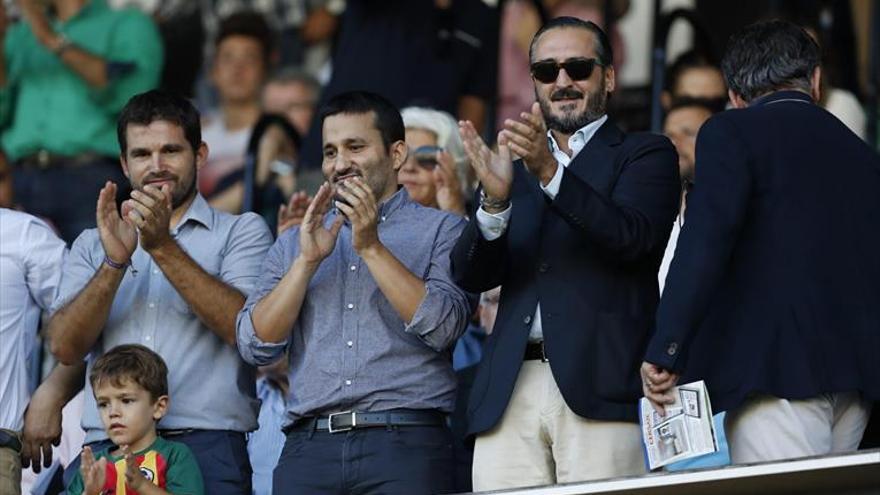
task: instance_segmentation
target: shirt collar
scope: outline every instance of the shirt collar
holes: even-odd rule
[[[205,199],[198,192],[195,198],[174,229],[172,233],[176,234],[188,221],[193,221],[201,224],[210,230],[213,224],[213,211]]]
[[[573,159],[586,145],[592,138],[601,126],[607,121],[608,117],[606,114],[579,129],[569,137],[568,142],[569,148],[572,152],[571,158]],[[548,130],[547,134],[550,147],[552,153],[562,152],[553,136],[552,131]]]

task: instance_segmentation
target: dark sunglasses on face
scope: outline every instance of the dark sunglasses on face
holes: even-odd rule
[[[560,63],[553,60],[545,60],[533,63],[530,68],[532,74],[535,79],[542,83],[548,84],[553,82],[557,79],[560,69],[564,69],[570,79],[577,81],[582,81],[588,79],[596,66],[604,66],[597,59],[591,58],[573,58]]]
[[[414,158],[419,165],[425,168],[430,169],[435,168],[438,164],[436,157],[437,153],[443,151],[443,148],[436,146],[425,145],[417,148],[413,151]]]

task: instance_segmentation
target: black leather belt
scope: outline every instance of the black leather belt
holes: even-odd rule
[[[380,412],[364,412],[348,411],[335,413],[325,417],[313,417],[301,418],[284,430],[285,434],[291,431],[327,431],[331,433],[335,433],[364,428],[396,426],[439,426],[445,424],[446,416],[438,411],[432,410],[393,410]]]
[[[523,360],[539,360],[543,362],[549,362],[545,351],[544,342],[540,341],[541,342],[528,342],[525,351]]]
[[[96,163],[101,159],[114,160],[110,157],[105,157],[97,153],[87,152],[76,155],[61,155],[49,152],[45,150],[40,150],[33,154],[22,158],[17,161],[17,165],[26,168],[34,168],[43,170],[60,166],[74,167]]]
[[[13,450],[18,453],[20,453],[22,449],[22,445],[20,441],[17,436],[3,430],[0,430],[0,448],[9,448]]]

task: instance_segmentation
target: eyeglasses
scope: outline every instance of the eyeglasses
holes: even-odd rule
[[[438,164],[436,157],[437,153],[443,151],[443,148],[436,146],[425,145],[417,148],[413,152],[413,156],[416,162],[419,165],[427,169],[434,169]]]
[[[560,63],[553,60],[546,60],[533,63],[530,68],[532,74],[535,79],[542,83],[548,84],[553,82],[557,79],[560,69],[565,69],[566,73],[572,80],[579,81],[588,79],[591,75],[596,65],[603,67],[605,66],[595,58],[573,58]]]

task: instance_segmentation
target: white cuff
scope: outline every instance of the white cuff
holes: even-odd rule
[[[546,186],[540,185],[545,194],[549,196],[551,199],[555,199],[555,197],[558,193],[560,188],[562,179],[564,166],[563,166],[557,162],[557,169],[553,177]]]
[[[477,225],[484,238],[489,241],[495,240],[502,236],[506,230],[511,214],[511,205],[504,210],[498,213],[494,214],[485,211],[482,206],[477,209],[476,215]]]

